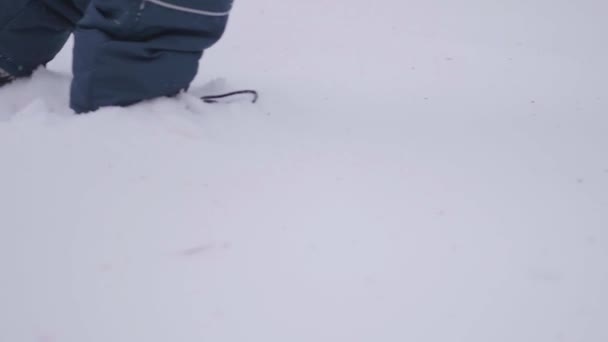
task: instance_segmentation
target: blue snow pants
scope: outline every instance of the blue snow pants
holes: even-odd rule
[[[70,105],[78,113],[92,111],[104,106],[124,106],[155,97],[174,95],[187,88],[197,73],[199,59],[205,50],[218,41],[224,31],[233,0],[0,0],[0,67],[16,76],[27,76],[36,68],[47,63],[59,52],[71,33],[74,33],[75,43]]]

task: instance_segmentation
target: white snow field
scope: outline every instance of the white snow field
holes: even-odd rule
[[[125,108],[111,108],[78,117],[67,108],[71,58],[69,45],[46,69],[0,90],[0,342],[515,342],[608,342],[608,26],[606,1],[390,0],[375,2],[356,0],[243,0],[237,2],[225,39],[208,52],[191,93]],[[258,104],[206,105],[195,94],[248,87],[259,89],[263,98]]]

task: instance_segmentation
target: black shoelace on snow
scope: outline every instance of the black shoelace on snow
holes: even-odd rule
[[[247,96],[251,97],[251,103],[255,103],[259,100],[259,95],[257,91],[253,90],[238,90],[240,91],[235,91],[221,94],[211,95],[202,96],[201,99],[206,103],[219,103],[223,100],[229,100],[232,98],[243,96]]]

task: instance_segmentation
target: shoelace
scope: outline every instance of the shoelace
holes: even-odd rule
[[[255,103],[259,100],[259,95],[257,91],[253,90],[238,90],[240,91],[235,91],[221,94],[211,95],[202,96],[201,99],[206,103],[217,103],[222,102],[219,100],[227,99],[238,96],[242,95],[246,95],[251,97],[251,103]]]

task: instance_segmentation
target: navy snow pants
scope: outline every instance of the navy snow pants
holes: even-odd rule
[[[0,0],[0,67],[16,76],[27,76],[36,68],[49,62],[63,46],[70,34],[74,33],[75,40],[73,70],[74,77],[71,89],[71,108],[80,113],[95,110],[103,106],[124,106],[146,99],[175,94],[188,87],[197,73],[198,63],[203,51],[215,43],[223,34],[233,0]]]

